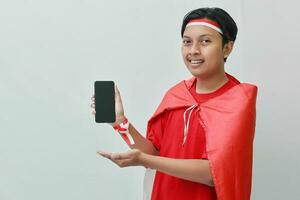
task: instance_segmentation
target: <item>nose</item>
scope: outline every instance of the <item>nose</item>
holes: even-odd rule
[[[191,47],[189,51],[191,53],[189,54],[195,55],[196,53],[196,55],[201,53],[201,50],[200,45],[199,45],[196,43],[194,43]]]

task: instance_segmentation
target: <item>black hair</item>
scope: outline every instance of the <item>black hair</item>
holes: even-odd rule
[[[238,29],[236,24],[232,17],[224,10],[220,8],[214,7],[213,8],[205,7],[206,8],[202,8],[196,9],[191,11],[185,15],[182,23],[181,32],[181,37],[183,37],[183,34],[187,24],[190,20],[195,19],[202,19],[204,18],[209,19],[219,24],[223,34],[221,34],[222,38],[222,44],[223,46],[230,41],[235,41],[237,35]],[[225,60],[226,62],[226,57]]]

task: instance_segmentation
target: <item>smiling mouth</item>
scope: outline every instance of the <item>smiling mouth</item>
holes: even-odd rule
[[[203,59],[190,59],[188,60],[190,64],[191,63],[193,65],[199,65],[205,62],[204,61]]]

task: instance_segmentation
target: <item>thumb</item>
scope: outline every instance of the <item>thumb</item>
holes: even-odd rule
[[[115,89],[115,100],[118,102],[122,102],[120,92],[116,84]]]

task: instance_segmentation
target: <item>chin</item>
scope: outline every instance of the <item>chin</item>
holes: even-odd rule
[[[206,75],[204,74],[206,73],[201,70],[197,69],[193,69],[189,67],[188,68],[189,72],[194,76],[196,77],[200,77],[204,75]]]
[[[197,71],[194,71],[190,70],[190,73],[195,77],[200,79],[204,79],[210,76],[209,75],[209,74],[202,71],[201,72]]]

